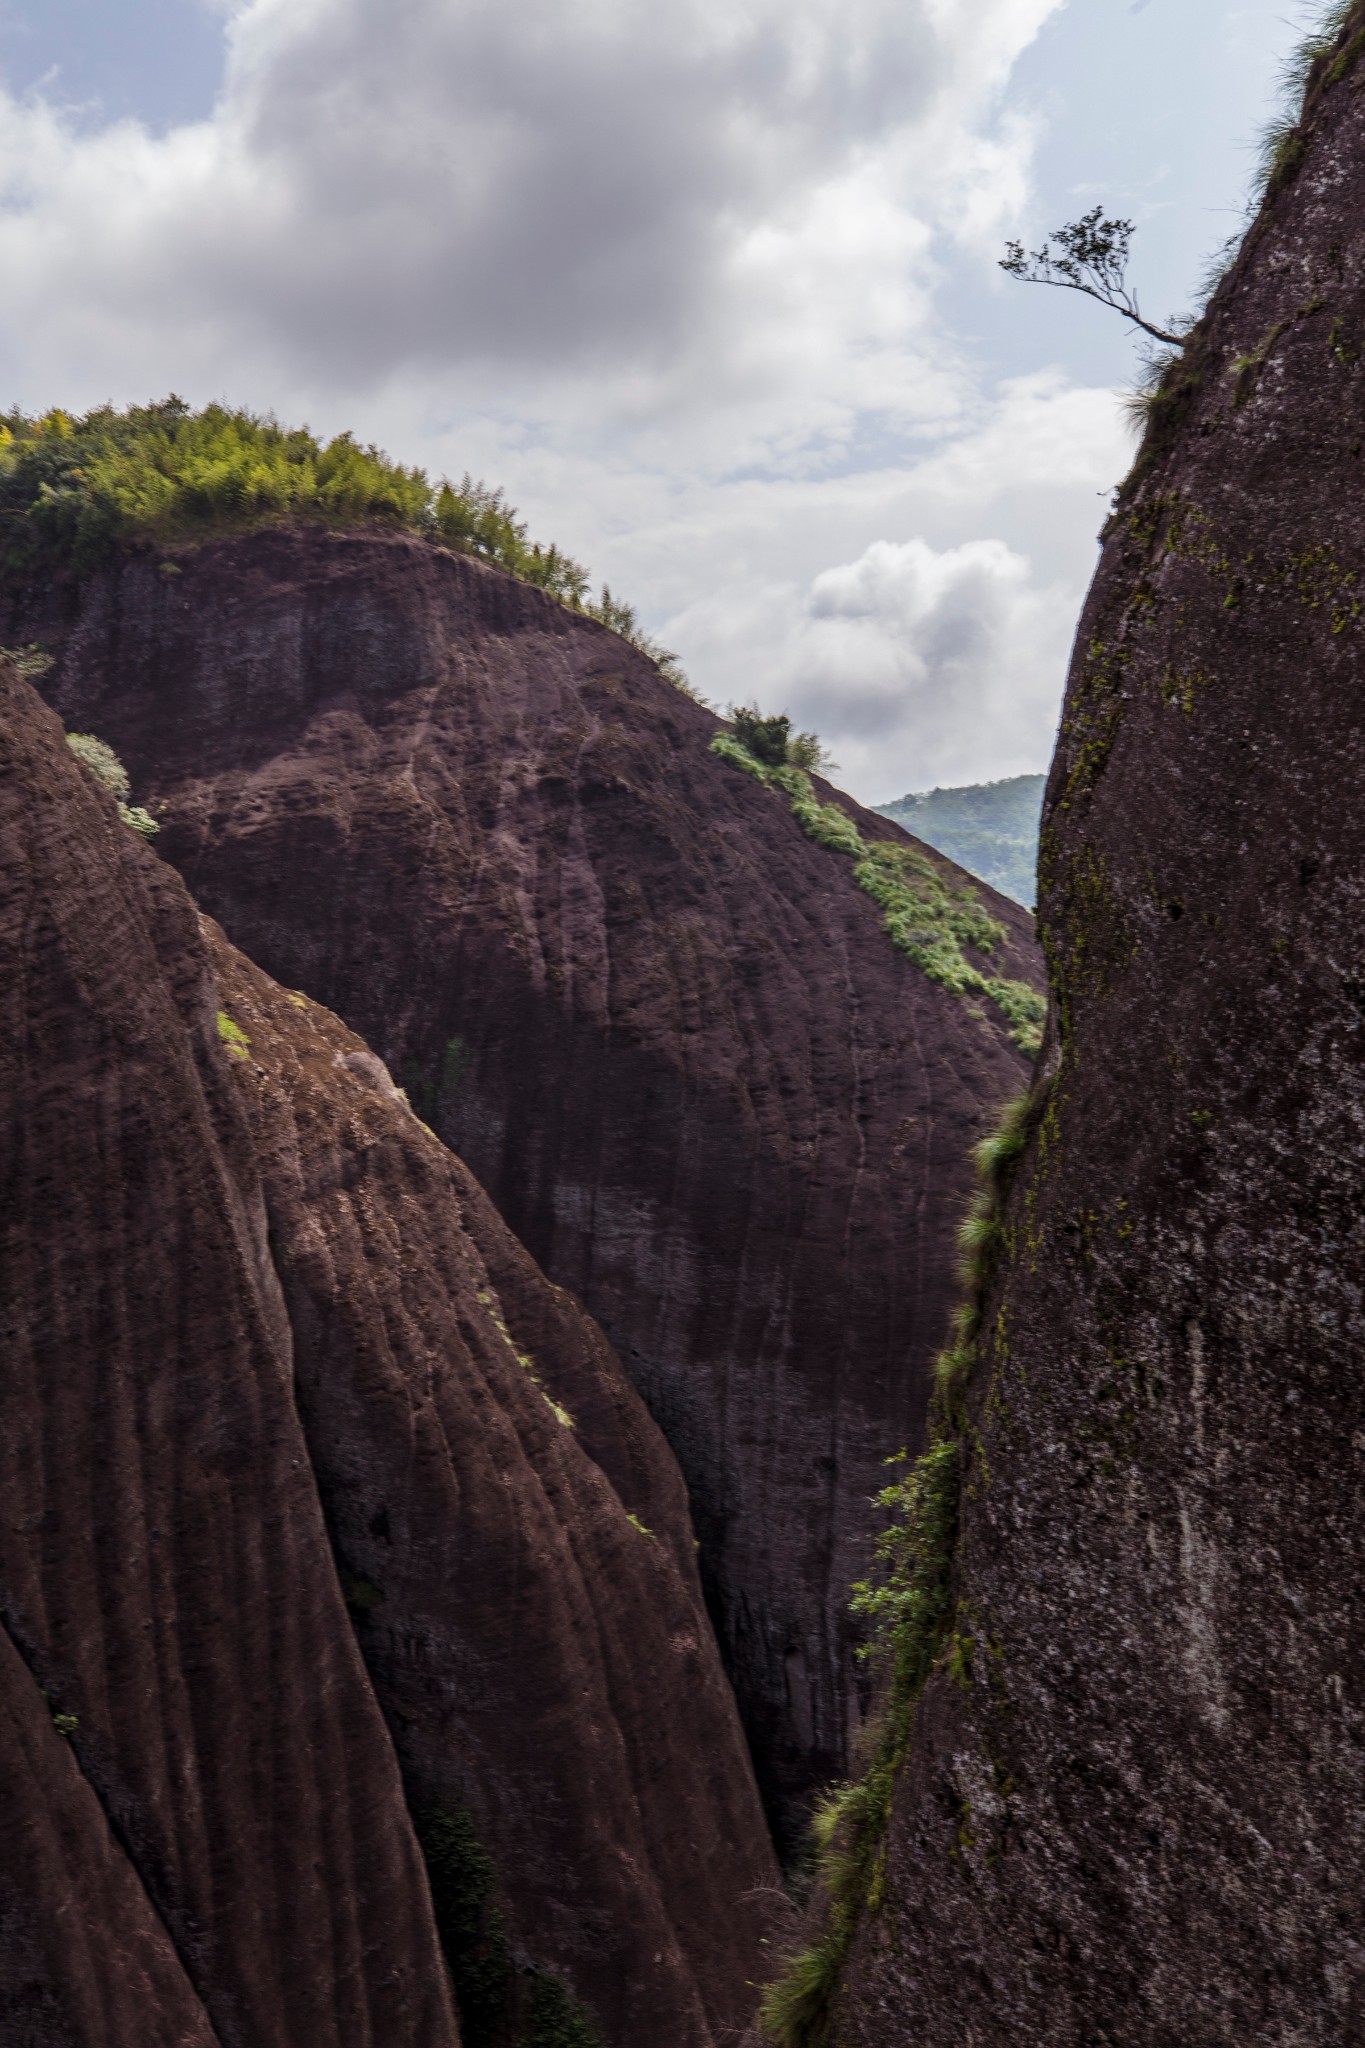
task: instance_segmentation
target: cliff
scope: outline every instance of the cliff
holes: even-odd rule
[[[1328,2048],[1365,2034],[1365,1926],[1358,1874],[1365,1849],[1365,1405],[1361,1276],[1365,1268],[1365,835],[1361,649],[1365,601],[1365,12],[1356,7],[1313,70],[1301,126],[1286,139],[1247,242],[1155,399],[1145,445],[1116,509],[1080,628],[1043,822],[1040,917],[1052,980],[1052,1033],[1020,1157],[999,1151],[999,1221],[979,1220],[981,1330],[964,1398],[949,1388],[942,1455],[957,1460],[960,1536],[934,1673],[911,1708],[887,1834],[869,1855],[851,1960],[835,1982],[831,2039],[857,2048],[972,2043],[978,2048],[1218,2048],[1235,2041]],[[815,2001],[785,2039],[825,2039]]]
[[[0,1119],[0,1276],[6,1367],[0,1526],[0,1807],[0,2034],[17,2048],[53,2043],[457,2048],[638,2043],[713,2048],[747,2017],[774,1868],[741,1731],[701,1600],[682,1477],[606,1341],[580,1306],[544,1278],[463,1166],[418,1120],[372,1052],[331,1015],[254,969],[195,908],[179,878],[118,817],[28,686],[0,662]]]
[[[178,550],[166,564],[136,550],[83,577],[8,589],[6,638],[47,645],[57,662],[42,686],[66,720],[113,743],[163,824],[158,849],[181,868],[196,896],[263,968],[333,1008],[381,1054],[431,1124],[461,1153],[531,1254],[595,1313],[679,1458],[690,1494],[708,1597],[771,1810],[789,1842],[800,1832],[809,1788],[844,1770],[864,1704],[852,1658],[847,1588],[867,1564],[866,1506],[887,1449],[921,1435],[931,1364],[955,1289],[954,1231],[970,1148],[1027,1067],[993,1003],[952,992],[894,946],[847,856],[807,837],[787,801],[710,751],[718,723],[614,634],[484,564],[399,535],[275,530]],[[1039,979],[1029,918],[982,888],[1006,936],[983,970]],[[867,842],[911,845],[892,824],[839,799]],[[933,870],[953,890],[967,883],[942,861]]]

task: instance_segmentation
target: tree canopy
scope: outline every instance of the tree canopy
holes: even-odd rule
[[[1102,206],[1093,207],[1087,214],[1053,232],[1041,249],[1026,253],[1021,242],[1009,240],[1000,267],[1020,280],[1078,291],[1115,310],[1157,341],[1182,349],[1188,337],[1159,328],[1143,317],[1135,294],[1128,283],[1127,272],[1133,224],[1130,220],[1104,218]]]

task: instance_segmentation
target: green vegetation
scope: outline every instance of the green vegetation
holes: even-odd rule
[[[1030,909],[1034,903],[1038,835],[1046,777],[1039,775],[1023,775],[982,784],[911,793],[877,809],[981,879]]]
[[[693,694],[675,656],[655,645],[640,628],[633,611],[605,588],[596,603],[588,599],[588,571],[556,547],[527,542],[526,527],[500,492],[466,475],[458,486],[393,462],[374,446],[361,446],[347,433],[323,445],[306,430],[285,429],[273,420],[214,404],[197,413],[174,395],[158,403],[121,412],[105,406],[79,418],[57,409],[37,419],[15,410],[0,418],[0,577],[15,578],[68,566],[79,574],[96,566],[122,545],[166,547],[271,525],[310,522],[333,529],[380,525],[417,534],[435,543],[478,556],[594,618],[641,650],[677,687]],[[170,583],[181,573],[177,562],[163,561],[160,574]]]
[[[953,891],[936,865],[913,847],[884,842],[866,843],[853,819],[840,806],[819,802],[807,771],[790,763],[765,762],[740,739],[738,717],[735,731],[721,730],[712,741],[712,751],[783,796],[808,837],[853,859],[855,880],[882,908],[884,926],[893,943],[934,981],[958,996],[986,995],[1005,1015],[1016,1043],[1030,1055],[1039,1048],[1046,1000],[1027,983],[983,975],[963,954],[964,944],[987,954],[1005,939],[1004,930],[970,890]],[[770,728],[789,724],[783,719],[763,722]],[[775,752],[776,736],[766,742]]]
[[[226,1011],[218,1010],[216,1017],[216,1025],[219,1038],[231,1056],[245,1061],[250,1055],[250,1040],[246,1033]]]
[[[1009,241],[999,267],[1020,280],[1077,291],[1116,311],[1160,343],[1181,350],[1189,337],[1161,329],[1144,319],[1126,276],[1133,226],[1130,220],[1103,218],[1103,208],[1097,205],[1087,215],[1056,230],[1040,250],[1027,253],[1019,241]]]
[[[496,1902],[497,1876],[493,1861],[479,1840],[471,1815],[462,1807],[434,1806],[417,1819],[417,1833],[427,1868],[437,1929],[450,1973],[458,2011],[463,2048],[603,2048],[598,2034],[560,1979],[547,1972],[533,1971],[518,1985],[503,1915]]]
[[[815,732],[792,733],[790,718],[782,714],[766,717],[754,706],[731,706],[728,714],[735,736],[753,758],[768,767],[790,766],[811,773],[825,773],[833,765]]]
[[[553,1976],[533,1974],[529,1982],[527,2022],[519,2043],[519,2048],[603,2048],[600,2036],[560,1981]]]
[[[866,1739],[867,1768],[863,1778],[828,1797],[813,1822],[825,1923],[820,1939],[793,1957],[764,1995],[760,2017],[763,2030],[781,2048],[830,2048],[837,1993],[855,1935],[864,1916],[878,1914],[884,1904],[887,1836],[896,1782],[910,1748],[918,1703],[932,1673],[939,1668],[964,1683],[971,1670],[972,1636],[956,1622],[953,1581],[961,1496],[969,1454],[978,1446],[966,1410],[966,1388],[977,1359],[983,1316],[1008,1240],[1002,1217],[1009,1187],[1046,1099],[1043,1091],[1011,1104],[993,1134],[975,1149],[979,1188],[960,1232],[965,1300],[955,1319],[952,1345],[940,1355],[931,1405],[928,1450],[913,1463],[904,1451],[887,1461],[899,1474],[873,1502],[889,1519],[874,1548],[874,1575],[854,1588],[853,1610],[872,1625],[868,1654],[890,1671],[888,1689]]]
[[[1156,349],[1146,354],[1134,385],[1121,395],[1121,407],[1131,429],[1140,437],[1146,434],[1148,428],[1160,424],[1171,393],[1182,381],[1178,373],[1185,360],[1185,351]]]
[[[114,796],[120,820],[149,840],[159,832],[159,825],[143,807],[129,805],[126,800],[130,792],[130,778],[111,746],[93,735],[75,733],[66,735],[69,748],[101,785]]]
[[[878,1582],[855,1587],[854,1610],[872,1619],[877,1632],[870,1649],[891,1661],[890,1688],[870,1737],[871,1761],[865,1777],[825,1798],[812,1823],[826,1920],[821,1938],[789,1961],[783,1973],[765,1992],[759,2020],[767,2036],[783,2048],[827,2048],[841,1975],[863,1912],[879,1912],[884,1894],[886,1835],[896,1779],[909,1745],[915,1707],[947,1639],[951,1617],[951,1568],[958,1520],[959,1448],[937,1414],[931,1449],[873,1503],[896,1518],[877,1543]]]
[[[0,657],[8,660],[22,678],[34,681],[53,667],[53,657],[35,642],[23,648],[0,648]]]
[[[67,735],[67,743],[70,749],[101,785],[119,800],[126,799],[130,792],[130,778],[113,749],[104,741],[93,735],[73,733]]]
[[[1291,178],[1303,156],[1306,141],[1300,130],[1304,103],[1316,70],[1332,57],[1343,31],[1359,11],[1359,0],[1332,0],[1318,22],[1295,46],[1281,69],[1280,85],[1283,110],[1261,137],[1258,169],[1262,191],[1270,196]],[[1339,83],[1365,50],[1365,28],[1347,42],[1326,72],[1326,84]]]
[[[479,1840],[471,1815],[464,1809],[437,1806],[418,1818],[417,1833],[427,1868],[437,1930],[450,1973],[458,2011],[464,2048],[503,2048],[510,2037],[512,1967],[504,1918],[496,1903],[496,1868]]]
[[[562,1426],[571,1430],[577,1427],[576,1421],[570,1412],[546,1390],[535,1368],[535,1361],[531,1354],[519,1350],[509,1330],[499,1302],[489,1290],[480,1290],[476,1297],[485,1308],[503,1340],[520,1366]]]

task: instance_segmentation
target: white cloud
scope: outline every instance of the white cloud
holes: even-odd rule
[[[995,100],[1011,61],[1058,0],[976,0],[972,9],[914,0],[561,0],[252,0],[231,20],[225,86],[212,119],[157,139],[131,121],[94,134],[73,129],[40,101],[0,103],[0,253],[13,338],[60,377],[220,382],[243,374],[351,397],[396,374],[463,378],[476,401],[562,408],[565,384],[587,387],[591,415],[627,427],[726,406],[758,415],[742,457],[761,460],[768,440],[839,435],[868,406],[913,419],[944,406],[924,357],[933,231],[978,224],[1016,197],[1028,144],[1022,130],[995,122]]]
[[[904,543],[875,542],[856,562],[823,572],[812,585],[801,624],[792,693],[797,719],[834,701],[838,709],[837,747],[857,753],[849,765],[863,783],[872,772],[885,773],[889,757],[910,762],[909,781],[917,787],[1035,769],[1045,761],[1039,738],[1050,740],[1058,677],[1067,654],[1055,592],[1035,588],[1027,560],[997,539],[973,540],[940,554],[918,538]]]
[[[802,588],[786,583],[736,589],[705,622],[732,677],[730,700],[757,699],[788,711],[798,728],[818,730],[840,765],[835,780],[871,801],[884,801],[907,790],[1039,770],[1049,756],[1070,629],[1072,589],[1036,585],[1029,561],[997,538],[972,540],[940,552],[918,537],[905,542],[874,541],[856,560],[823,571]]]
[[[332,431],[347,426],[437,470],[470,467],[506,484],[539,534],[556,537],[632,598],[718,702],[758,694],[827,734],[856,793],[881,798],[913,783],[1042,764],[1100,502],[1122,459],[1111,398],[1042,375],[983,390],[968,351],[940,326],[936,297],[945,264],[987,261],[1027,196],[1033,132],[1001,99],[1013,63],[1062,0],[519,0],[248,0],[229,12],[224,83],[212,117],[158,137],[129,120],[92,132],[36,99],[0,98],[0,345],[12,396],[31,406],[218,394]]]

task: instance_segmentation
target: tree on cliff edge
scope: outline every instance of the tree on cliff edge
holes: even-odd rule
[[[1099,205],[1081,218],[1053,232],[1040,250],[1026,253],[1021,242],[1009,240],[1000,267],[1021,280],[1078,291],[1115,310],[1158,341],[1182,349],[1189,338],[1154,326],[1141,315],[1136,297],[1126,277],[1133,222],[1105,218]]]

